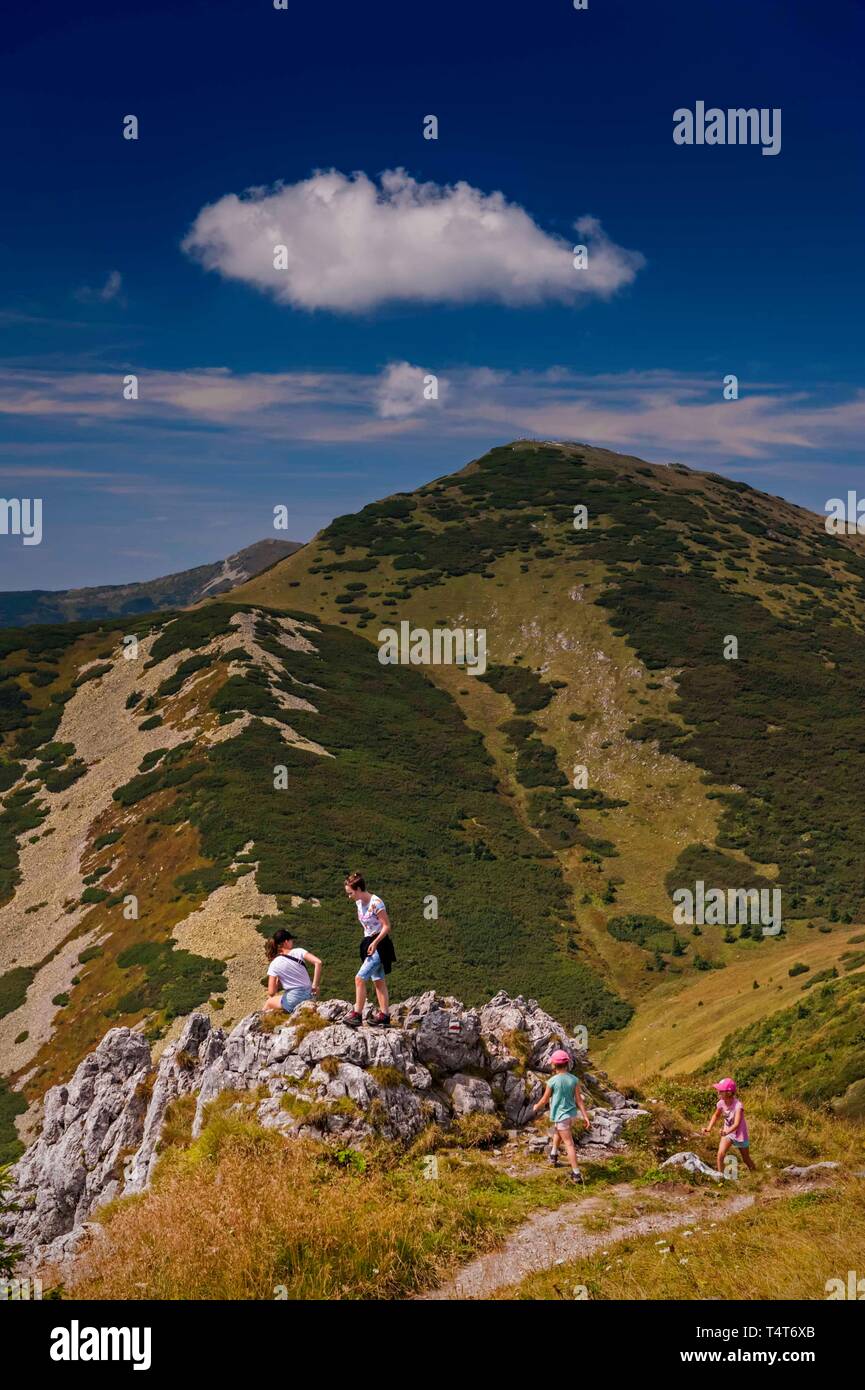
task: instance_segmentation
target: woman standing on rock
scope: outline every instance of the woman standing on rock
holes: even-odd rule
[[[265,950],[269,961],[268,976],[268,998],[264,1006],[264,1013],[280,1010],[290,1014],[301,1003],[318,995],[323,961],[303,948],[295,948],[293,934],[285,929],[279,929],[266,941]],[[311,985],[305,963],[311,964],[314,968],[313,980]]]
[[[356,905],[358,918],[364,933],[360,946],[361,967],[355,977],[356,991],[355,1007],[343,1020],[349,1027],[361,1026],[367,995],[367,980],[373,980],[379,1008],[370,1020],[371,1025],[386,1027],[390,1024],[388,991],[385,975],[389,973],[396,958],[391,935],[391,926],[383,900],[367,890],[364,878],[360,873],[352,873],[346,878],[344,886],[347,895]]]

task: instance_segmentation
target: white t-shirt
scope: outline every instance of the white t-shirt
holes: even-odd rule
[[[287,955],[283,954],[278,955],[271,961],[267,972],[269,977],[276,977],[284,990],[310,986],[310,979],[307,971],[302,963],[306,953],[303,948],[293,948]]]
[[[366,907],[360,899],[356,903],[358,917],[363,928],[364,936],[368,938],[377,935],[382,928],[382,924],[380,920],[380,914],[387,911],[381,898],[376,895],[372,894]]]

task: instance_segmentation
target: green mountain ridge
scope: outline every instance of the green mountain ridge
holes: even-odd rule
[[[2,632],[0,709],[0,1070],[8,1078],[0,1111],[24,1133],[47,1086],[63,1079],[114,1022],[139,1022],[157,1040],[194,1006],[226,1022],[257,1006],[263,972],[262,931],[285,919],[326,963],[325,992],[349,998],[356,954],[354,918],[341,890],[344,872],[360,867],[387,902],[396,928],[396,996],[433,988],[475,1003],[501,988],[530,995],[569,1025],[588,1028],[594,1054],[619,1079],[700,1069],[742,1029],[756,1028],[800,999],[801,971],[858,970],[846,943],[865,917],[861,759],[865,748],[865,554],[857,538],[827,536],[820,517],[725,478],[574,445],[515,442],[423,487],[337,519],[311,542],[231,593],[181,614],[160,613]],[[783,934],[674,924],[671,893],[699,878],[720,887],[778,886],[785,902]],[[380,664],[377,633],[400,622],[486,632],[488,669]],[[858,1068],[859,1047],[841,1030],[837,1046],[845,1055],[822,1086],[821,1103]],[[142,645],[136,660],[123,655],[131,635]]]

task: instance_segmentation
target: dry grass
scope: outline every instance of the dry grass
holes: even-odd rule
[[[217,1105],[201,1136],[185,1149],[171,1150],[162,1158],[152,1190],[144,1196],[116,1203],[100,1215],[105,1231],[84,1257],[70,1295],[91,1300],[118,1299],[200,1300],[271,1299],[282,1285],[290,1299],[387,1298],[406,1296],[437,1281],[448,1268],[488,1248],[540,1204],[556,1205],[567,1193],[563,1187],[512,1179],[464,1156],[460,1162],[441,1157],[439,1181],[426,1180],[419,1159],[398,1161],[381,1145],[374,1162],[359,1167],[345,1160],[352,1155],[311,1141],[286,1140],[246,1119],[242,1106],[222,1109]]]
[[[405,1075],[395,1067],[385,1065],[369,1067],[368,1074],[384,1089],[410,1088],[410,1083]]]
[[[159,1142],[159,1153],[170,1147],[180,1147],[191,1142],[193,1124],[197,1108],[197,1097],[193,1094],[186,1094],[171,1101],[165,1111]]]
[[[259,1021],[259,1030],[264,1033],[271,1033],[283,1027],[288,1026],[288,1016],[281,1010],[266,1011],[261,1011]]]
[[[313,1032],[332,1026],[331,1021],[317,1013],[314,1004],[305,1006],[301,1005],[291,1017],[290,1025],[294,1031],[295,1049],[305,1036]],[[276,1013],[275,1018],[280,1019],[284,1025],[288,1023],[287,1015]]]
[[[502,1035],[502,1042],[509,1051],[517,1057],[517,1065],[515,1069],[515,1075],[525,1075],[527,1064],[532,1051],[532,1042],[529,1036],[525,1031],[519,1029],[507,1030]]]
[[[459,1117],[449,1129],[444,1129],[435,1123],[429,1124],[416,1138],[407,1150],[409,1157],[416,1157],[447,1149],[481,1149],[503,1141],[507,1135],[499,1115],[477,1112]]]

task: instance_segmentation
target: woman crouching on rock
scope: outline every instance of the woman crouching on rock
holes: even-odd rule
[[[347,896],[355,902],[358,916],[364,934],[360,944],[361,967],[355,977],[356,991],[355,1007],[343,1020],[349,1027],[360,1027],[367,996],[367,980],[373,980],[379,1008],[369,1021],[372,1026],[388,1027],[390,1023],[388,987],[385,978],[396,959],[391,934],[391,925],[382,899],[368,891],[363,876],[358,873],[348,874],[344,885]]]
[[[264,1006],[264,1013],[280,1010],[290,1014],[301,1003],[318,995],[323,961],[303,948],[295,948],[293,935],[287,929],[279,929],[266,941],[265,950],[269,961],[268,976],[268,998]],[[311,964],[314,968],[312,985],[305,964]]]

